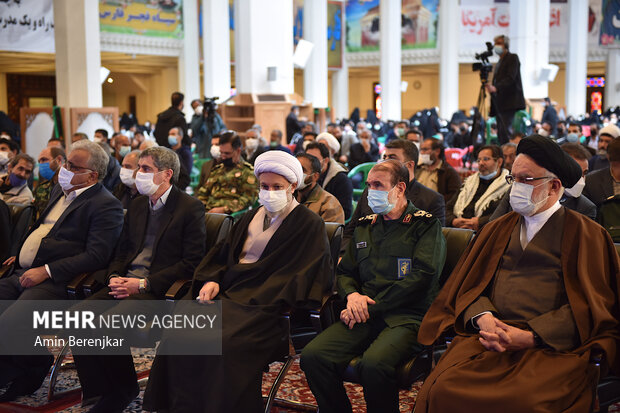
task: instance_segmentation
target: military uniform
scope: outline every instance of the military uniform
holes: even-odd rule
[[[332,325],[306,346],[302,353],[301,362],[311,389],[318,401],[321,412],[351,412],[351,406],[342,383],[342,372],[353,358],[362,355],[361,360],[355,366],[363,386],[368,412],[398,412],[398,388],[396,383],[395,368],[422,348],[417,341],[417,332],[425,313],[439,290],[438,280],[445,260],[446,244],[439,221],[429,213],[418,209],[410,202],[399,220],[384,220],[383,216],[374,214],[359,219],[352,239],[338,267],[336,279],[339,295],[344,298],[354,292],[369,296],[377,303],[368,306],[370,318],[366,323],[355,324],[351,330],[342,321]]]
[[[221,163],[214,167],[209,177],[204,186],[198,189],[197,195],[198,199],[202,201],[207,211],[216,207],[226,207],[228,213],[236,212],[247,208],[253,204],[257,198],[258,194],[258,190],[257,179],[254,175],[252,164],[242,161],[231,167],[226,167]]]
[[[50,196],[52,190],[55,184],[53,180],[40,180],[38,184],[34,190],[34,200],[33,202],[35,210],[35,220],[41,215],[48,203]]]

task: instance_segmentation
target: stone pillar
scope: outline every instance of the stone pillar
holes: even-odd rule
[[[191,106],[192,100],[201,98],[200,81],[199,42],[198,19],[196,12],[198,9],[197,0],[184,0],[183,5],[183,22],[184,36],[183,49],[179,58],[179,89],[185,96],[184,112],[189,121],[193,113]]]
[[[227,0],[202,0],[203,40],[203,49],[204,63],[203,67],[204,77],[204,95],[207,97],[219,97],[221,101],[226,99],[230,96],[231,82],[230,57],[229,20],[229,4]],[[240,25],[236,22],[238,31]],[[198,36],[196,36],[196,43],[198,40]]]
[[[569,21],[567,57],[566,68],[565,92],[566,116],[570,115],[577,116],[584,113],[586,98],[587,61],[588,37],[588,0],[571,0],[568,4],[568,17]]]
[[[396,0],[380,1],[380,82],[382,89],[381,95],[383,112],[382,117],[383,120],[400,120],[402,117],[401,100],[401,30],[396,28],[401,28],[401,9],[402,5],[401,1]]]
[[[525,99],[541,99],[548,96],[548,81],[541,78],[541,70],[548,65],[549,57],[550,0],[510,0],[510,31],[509,35],[510,41],[510,52],[518,54],[521,65],[521,74]]]
[[[342,63],[342,67],[333,73],[332,82],[332,98],[334,115],[338,119],[344,119],[349,117],[349,79],[348,66],[346,60],[346,55],[343,55]]]
[[[449,120],[458,109],[459,97],[459,61],[458,57],[459,47],[460,9],[458,0],[441,0],[439,7],[439,34],[438,38],[440,54],[440,63],[439,102],[440,116]]]
[[[313,49],[304,70],[304,99],[312,103],[314,108],[326,108],[328,105],[328,85],[327,32],[327,1],[305,1],[303,11],[303,38],[313,44]]]
[[[235,82],[238,93],[254,93],[287,94],[294,93],[293,45],[293,5],[291,0],[239,0],[234,2],[235,24]],[[271,73],[275,75],[275,80],[268,81],[268,68],[272,68]]]
[[[609,49],[606,64],[606,75],[605,98],[604,104],[606,109],[611,106],[620,106],[620,49]]]

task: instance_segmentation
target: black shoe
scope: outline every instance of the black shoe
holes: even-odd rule
[[[90,413],[122,413],[125,408],[136,398],[139,393],[139,387],[136,382],[135,388],[127,394],[123,394],[117,392],[106,395],[100,398],[98,402],[87,412]]]
[[[37,391],[41,386],[47,375],[54,360],[53,356],[50,355],[43,364],[27,369],[20,375],[14,379],[4,394],[0,396],[0,402],[9,402],[15,400],[17,397],[29,395]]]

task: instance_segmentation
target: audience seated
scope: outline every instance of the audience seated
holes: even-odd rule
[[[349,125],[345,125],[344,130],[339,127],[334,127],[334,131],[333,133],[328,130],[340,143],[340,154],[338,158],[338,161],[344,164],[346,164],[350,155],[350,149],[354,144],[359,142],[358,138],[356,134]]]
[[[109,157],[98,144],[85,140],[73,144],[65,166],[61,167],[58,178],[59,184],[53,188],[47,207],[31,229],[20,248],[17,256],[9,258],[4,264],[17,264],[13,274],[0,280],[0,300],[50,300],[67,298],[66,287],[68,282],[78,274],[99,270],[107,266],[121,231],[123,215],[120,203],[99,183],[105,176]],[[40,387],[54,358],[50,356],[18,356],[0,358],[1,387],[11,382],[10,386],[0,398],[1,401],[9,401],[19,396],[32,393]],[[0,316],[0,326],[12,318],[13,306],[9,306]]]
[[[175,186],[184,191],[190,182],[190,176],[193,166],[193,157],[191,151],[191,139],[187,136],[183,136],[183,130],[178,127],[170,128],[168,139],[169,147],[178,155],[180,162],[180,172],[178,178],[175,183]]]
[[[321,164],[321,172],[318,183],[322,188],[336,197],[340,203],[345,213],[345,219],[348,219],[352,212],[352,199],[353,189],[351,181],[348,177],[346,169],[330,156],[330,151],[324,143],[313,142],[306,146],[306,153],[315,156]]]
[[[423,138],[422,133],[416,128],[412,128],[407,131],[405,135],[405,139],[414,143],[419,151],[420,151]]]
[[[102,183],[105,188],[112,192],[116,186],[120,183],[120,164],[116,157],[109,152],[110,146],[105,142],[100,142],[99,145],[101,145],[108,154],[109,160],[105,177]],[[87,135],[82,133],[77,133],[73,135],[72,140],[73,143],[83,140],[88,140]]]
[[[20,151],[19,146],[16,142],[10,139],[4,138],[0,138],[0,175],[4,175],[7,174],[8,167],[9,161],[15,157]]]
[[[485,225],[504,195],[511,188],[505,178],[510,174],[507,170],[502,168],[503,162],[502,149],[496,145],[487,145],[480,148],[477,156],[479,171],[470,176],[465,180],[461,189],[446,205],[446,226],[471,229],[477,231]]]
[[[300,184],[295,192],[295,197],[298,202],[317,214],[326,222],[335,222],[344,224],[345,220],[344,216],[344,212],[339,202],[333,195],[326,191],[317,183],[321,172],[320,163],[316,157],[305,153],[300,153],[295,156],[299,161],[302,167],[304,181]]]
[[[265,151],[270,150],[278,150],[283,151],[291,155],[291,150],[287,147],[282,145],[283,134],[281,130],[276,129],[271,132],[270,137],[270,142],[269,147],[265,148],[264,147]]]
[[[131,202],[139,193],[136,187],[135,178],[136,180],[136,175],[139,169],[138,161],[141,151],[139,150],[134,150],[125,156],[121,165],[120,176],[121,181],[114,189],[113,193],[116,198],[120,200],[124,210],[127,210]]]
[[[458,192],[461,185],[461,179],[458,173],[450,164],[445,161],[444,152],[444,148],[441,142],[434,138],[429,138],[422,141],[420,148],[420,158],[417,164],[416,177],[421,184],[429,188],[442,194],[446,203]]]
[[[210,176],[214,166],[221,162],[219,142],[220,136],[221,135],[217,134],[212,137],[211,141],[211,145],[210,149],[212,158],[204,162],[203,162],[200,173],[199,182],[196,189],[204,187],[207,181]]]
[[[409,181],[409,173],[400,161],[390,159],[375,165],[368,174],[369,202],[374,214],[358,219],[352,239],[337,269],[336,280],[339,296],[346,300],[346,307],[340,314],[340,322],[335,323],[309,343],[302,352],[301,365],[321,412],[351,412],[352,408],[342,383],[342,373],[352,359],[361,355],[361,361],[356,365],[363,388],[368,412],[399,412],[398,391],[395,372],[396,367],[421,349],[416,336],[422,318],[438,292],[440,275],[446,256],[446,244],[439,221],[430,214],[415,207],[405,195]]]
[[[352,145],[350,149],[350,154],[348,158],[348,167],[351,169],[360,164],[370,162],[376,162],[379,158],[379,150],[376,144],[372,140],[372,135],[369,130],[364,130],[359,137],[359,142]]]
[[[247,130],[246,133],[244,145],[244,159],[252,165],[254,165],[256,158],[261,154],[266,151],[265,145],[260,141],[264,140],[261,138],[259,133],[256,129],[252,128]]]
[[[241,158],[241,141],[238,135],[231,130],[222,134],[219,140],[219,149],[221,162],[214,166],[209,177],[204,185],[198,189],[197,196],[204,204],[207,212],[216,213],[232,213],[248,208],[255,202],[258,190],[256,178],[253,173],[253,167]]]
[[[565,188],[559,200],[560,204],[565,207],[585,215],[595,220],[597,215],[597,208],[582,192],[585,186],[585,176],[587,172],[588,165],[587,160],[587,151],[580,144],[574,143],[566,143],[561,145],[561,149],[569,155],[580,167],[582,171],[582,176],[579,180],[572,188]],[[499,204],[489,219],[490,222],[504,215],[512,210],[510,203],[510,195],[511,191],[507,191]]]
[[[214,299],[220,300],[224,316],[222,326],[222,356],[171,356],[157,355],[153,364],[144,398],[143,409],[160,411],[223,412],[257,412],[263,409],[261,386],[263,369],[275,358],[288,353],[288,330],[280,322],[280,310],[308,306],[316,307],[331,289],[332,263],[324,224],[320,217],[297,202],[292,195],[303,179],[302,167],[294,157],[282,151],[268,151],[257,158],[254,171],[261,187],[259,198],[262,206],[243,215],[235,225],[226,241],[215,246],[197,267],[187,300],[197,298],[202,302]],[[159,347],[173,345],[177,337],[164,337]]]
[[[598,209],[608,197],[620,194],[620,139],[616,138],[611,141],[606,150],[609,161],[609,166],[605,168],[590,172],[585,178],[585,187],[582,193],[595,204]]]
[[[31,204],[34,198],[32,193],[28,185],[28,180],[31,176],[33,171],[35,162],[33,158],[23,152],[13,157],[8,164],[7,174],[0,175],[0,199],[7,203],[22,204],[27,205]]]
[[[58,176],[61,166],[65,163],[66,159],[65,151],[59,147],[47,147],[41,151],[38,159],[39,167],[39,181],[34,191],[34,196],[35,218],[41,215],[48,203],[52,189],[58,182]]]
[[[164,300],[166,292],[175,281],[190,276],[204,255],[205,243],[205,213],[201,202],[179,190],[173,183],[179,177],[180,165],[179,158],[173,150],[162,147],[146,149],[139,156],[139,168],[135,181],[141,195],[133,199],[128,208],[118,247],[105,273],[107,287],[92,295],[88,300],[117,300],[118,304],[107,313],[124,314],[136,311],[136,305],[143,300]],[[131,355],[127,346],[125,355],[85,355],[73,354],[82,387],[83,406],[96,401],[91,412],[120,412],[138,393],[137,378]],[[91,308],[86,302],[82,308],[79,304],[71,310]],[[136,152],[126,155],[125,159]]]
[[[595,171],[609,167],[609,162],[607,156],[607,148],[609,144],[613,140],[620,137],[620,128],[614,124],[610,124],[600,129],[598,137],[598,149],[596,154],[589,161],[589,171]]]
[[[610,237],[600,226],[584,216],[561,206],[558,201],[564,187],[574,187],[582,174],[581,168],[550,139],[533,135],[520,141],[512,172],[514,177],[511,202],[514,211],[485,226],[469,247],[424,318],[418,336],[419,342],[430,345],[453,328],[456,336],[421,388],[416,401],[416,412],[454,412],[463,410],[479,412],[592,412],[599,375],[597,367],[589,362],[591,351],[595,349],[604,351],[604,369],[620,372],[618,352],[620,324],[618,293],[619,258]]]
[[[395,139],[387,144],[383,155],[384,159],[393,159],[405,166],[409,174],[409,178],[405,192],[406,197],[415,207],[428,212],[438,219],[442,227],[445,223],[445,205],[443,197],[438,193],[426,187],[417,181],[415,177],[415,170],[418,159],[418,150],[413,142],[400,139]],[[360,219],[373,213],[368,201],[368,187],[366,187],[359,200],[356,208],[350,221],[346,226],[344,231],[342,251],[344,250],[347,244],[352,237],[355,229]]]
[[[503,167],[509,172],[511,171],[514,161],[516,157],[517,144],[512,143],[508,142],[501,146],[502,151],[504,158],[504,163]]]
[[[316,138],[316,128],[313,122],[305,122],[301,127],[301,131],[293,134],[289,144],[295,145],[295,153],[301,152],[305,149],[303,146],[304,142],[306,139],[306,134],[313,134]]]

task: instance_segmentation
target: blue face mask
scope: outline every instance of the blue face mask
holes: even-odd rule
[[[178,142],[176,136],[169,135],[168,138],[168,142],[171,147],[176,146]]]
[[[368,192],[368,203],[373,212],[377,214],[384,215],[388,214],[394,207],[395,205],[394,203],[390,203],[388,197],[390,191],[385,191],[369,189]]]
[[[119,153],[121,157],[125,157],[127,154],[131,152],[131,146],[121,146]]]
[[[579,136],[575,133],[569,133],[567,136],[566,140],[571,143],[578,142],[579,140]]]
[[[43,179],[47,180],[51,180],[53,177],[55,173],[55,171],[50,168],[50,164],[49,162],[39,163],[39,174]]]
[[[486,180],[490,180],[496,177],[497,175],[497,170],[494,171],[486,175],[479,175],[480,179]]]
[[[19,187],[25,184],[28,181],[25,179],[19,178],[18,176],[12,173],[9,176],[9,181],[12,187]]]

